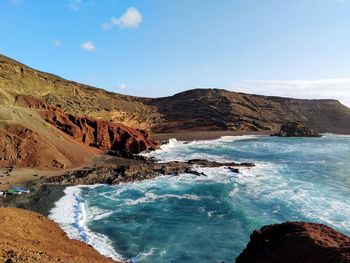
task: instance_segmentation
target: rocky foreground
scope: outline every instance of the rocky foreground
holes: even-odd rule
[[[44,263],[70,262],[89,263],[102,262],[100,263],[116,262],[101,255],[90,246],[82,242],[69,239],[62,229],[56,224],[47,218],[37,213],[25,210],[13,208],[0,208],[0,261],[8,263],[39,262]]]
[[[238,263],[305,263],[343,263],[350,262],[350,237],[340,233],[331,228],[321,224],[301,222],[289,222],[280,224],[266,226],[259,230],[254,231],[247,246],[238,257],[235,262]],[[95,262],[116,262],[99,254],[91,247],[79,241],[69,239],[66,235],[55,223],[43,216],[31,211],[14,208],[0,208],[0,262],[7,262]]]
[[[325,225],[312,223],[298,222],[288,222],[286,223],[266,226],[252,234],[246,249],[242,252],[236,260],[236,263],[302,263],[343,263],[350,262],[350,237],[340,233]]]

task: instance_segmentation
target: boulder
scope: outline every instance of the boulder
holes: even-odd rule
[[[238,257],[236,263],[289,263],[313,263],[350,262],[350,238],[325,225],[313,223],[297,222],[289,222],[285,223],[266,226],[259,230],[254,232],[251,236],[248,245]]]
[[[300,122],[289,122],[282,125],[279,132],[273,135],[273,136],[284,137],[320,137],[323,136],[319,134],[315,131],[307,127],[304,123]]]

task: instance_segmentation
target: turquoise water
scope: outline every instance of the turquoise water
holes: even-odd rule
[[[253,230],[265,225],[278,222],[302,220],[325,223],[350,236],[350,136],[326,135],[322,138],[284,138],[247,136],[239,137],[226,137],[216,140],[185,143],[172,140],[161,149],[146,155],[155,157],[162,161],[202,158],[219,161],[255,162],[257,167],[242,169],[240,174],[235,174],[224,168],[200,168],[207,176],[184,175],[177,177],[162,177],[146,181],[116,186],[74,187],[66,189],[66,196],[58,202],[50,217],[60,224],[70,237],[83,240],[97,248],[100,252],[113,257],[133,262],[232,262],[246,245]]]

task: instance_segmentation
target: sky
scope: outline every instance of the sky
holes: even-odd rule
[[[335,98],[350,107],[350,0],[146,0],[0,0],[0,53],[15,59],[34,68],[61,76],[65,78],[124,94],[152,97],[168,96],[185,90],[197,88],[222,88],[234,91],[267,95],[288,96],[298,98]]]

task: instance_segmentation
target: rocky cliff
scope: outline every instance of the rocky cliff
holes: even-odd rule
[[[7,167],[11,166],[22,167],[33,167],[43,169],[49,169],[74,168],[89,165],[96,156],[111,150],[117,155],[123,157],[127,157],[145,150],[155,148],[158,142],[152,139],[146,131],[134,129],[121,124],[80,116],[65,113],[62,109],[47,104],[40,100],[28,95],[13,95],[12,100],[12,104],[0,105],[0,167]]]
[[[127,154],[127,155],[140,153],[145,150],[153,149],[157,146],[157,142],[151,138],[145,130],[134,129],[124,125],[102,120],[98,120],[83,116],[76,116],[66,113],[61,109],[47,104],[31,96],[25,95],[16,95],[16,104],[14,105],[38,110],[39,115],[47,122],[71,137],[76,141],[85,145],[96,148],[105,152],[108,151],[112,151],[119,152],[120,155]]]
[[[0,103],[11,103],[13,99],[11,93],[30,95],[39,98],[49,104],[56,105],[70,114],[90,117],[114,122],[141,129],[149,129],[155,132],[171,132],[221,130],[277,132],[282,124],[288,122],[302,121],[309,127],[319,132],[328,132],[350,134],[350,109],[335,100],[303,100],[275,97],[271,97],[245,94],[216,89],[199,89],[183,92],[170,97],[152,99],[121,95],[109,92],[85,85],[65,80],[59,77],[32,69],[22,64],[0,55]]]
[[[285,223],[266,226],[252,234],[246,249],[242,252],[236,260],[236,263],[282,263],[295,263],[299,262],[308,263],[331,263],[350,262],[350,238],[342,234],[327,226],[320,224],[300,222],[289,222]]]

